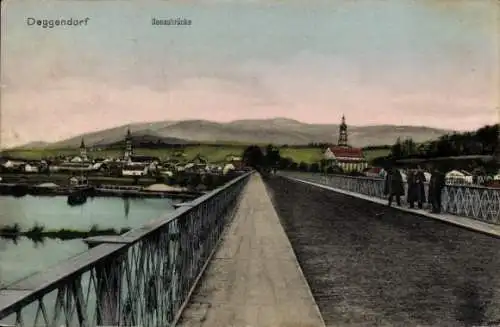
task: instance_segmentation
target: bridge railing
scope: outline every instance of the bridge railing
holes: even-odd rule
[[[99,237],[88,239],[90,250],[63,261],[51,269],[25,278],[0,290],[0,326],[169,326],[177,319],[196,282],[215,249],[224,227],[232,218],[237,206],[239,196],[251,173],[246,173],[229,182],[223,186],[192,201],[189,206],[183,206],[164,217],[120,236]]]
[[[500,189],[477,186],[463,185],[453,185],[447,184],[442,191],[442,211],[452,214],[471,218],[494,224],[500,224]],[[357,177],[341,175],[327,175],[319,173],[289,172],[279,172],[282,176],[295,178],[320,184],[352,192],[383,199],[387,198],[384,194],[384,179],[371,177]],[[429,186],[427,182],[425,185],[425,193],[427,197],[429,193]],[[404,186],[406,195],[408,190],[408,185],[405,181]],[[406,197],[402,197],[402,202],[406,204]],[[430,205],[426,203],[426,208]]]

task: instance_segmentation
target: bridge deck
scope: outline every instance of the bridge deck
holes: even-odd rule
[[[324,326],[323,320],[294,254],[290,243],[282,227],[260,176],[253,175],[244,190],[240,206],[220,248],[212,260],[198,289],[194,294],[178,325],[189,327],[199,326],[216,327],[226,326],[259,327],[319,327]]]
[[[500,326],[500,239],[496,236],[480,233],[435,219],[405,211],[326,189],[281,178],[272,178],[267,182],[271,197],[327,326]]]

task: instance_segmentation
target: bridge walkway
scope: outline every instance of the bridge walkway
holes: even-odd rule
[[[325,325],[311,292],[275,210],[262,180],[258,174],[253,174],[243,192],[241,202],[234,219],[229,227],[221,245],[208,267],[180,320],[177,326],[193,327],[197,326],[214,327],[229,326],[240,327],[320,327]]]

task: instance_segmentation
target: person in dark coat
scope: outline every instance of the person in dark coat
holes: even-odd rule
[[[445,185],[445,175],[439,167],[434,167],[430,181],[429,190],[429,201],[431,204],[433,213],[441,213],[442,191]]]
[[[407,201],[409,205],[409,206],[412,210],[414,208],[414,204],[417,200],[417,196],[416,173],[413,169],[410,169],[407,173],[407,183],[408,187],[407,194]]]
[[[414,170],[410,170],[407,177],[408,187],[407,201],[409,204],[410,208],[414,208],[414,203],[417,202],[418,204],[418,208],[421,209],[423,208],[423,203],[426,202],[425,195],[425,186],[426,178],[424,173],[419,166],[416,171]]]
[[[418,191],[417,196],[418,194],[417,200],[418,206],[421,210],[423,207],[423,203],[427,202],[425,190],[425,184],[427,181],[426,177],[423,170],[422,170],[420,166],[419,165],[416,173],[417,191]]]
[[[392,167],[387,170],[387,175],[385,179],[384,190],[384,195],[388,196],[388,205],[391,206],[394,196],[396,199],[397,206],[401,206],[401,196],[404,196],[405,192],[404,191],[404,187],[402,178],[401,174],[398,169]]]

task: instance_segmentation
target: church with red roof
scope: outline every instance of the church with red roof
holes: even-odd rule
[[[328,147],[324,153],[324,157],[329,163],[329,165],[337,166],[341,167],[343,171],[348,172],[358,171],[360,172],[367,168],[368,164],[364,156],[362,149],[353,147],[348,144],[347,126],[345,122],[345,118],[343,115],[342,120],[339,130],[339,136],[337,144]]]

